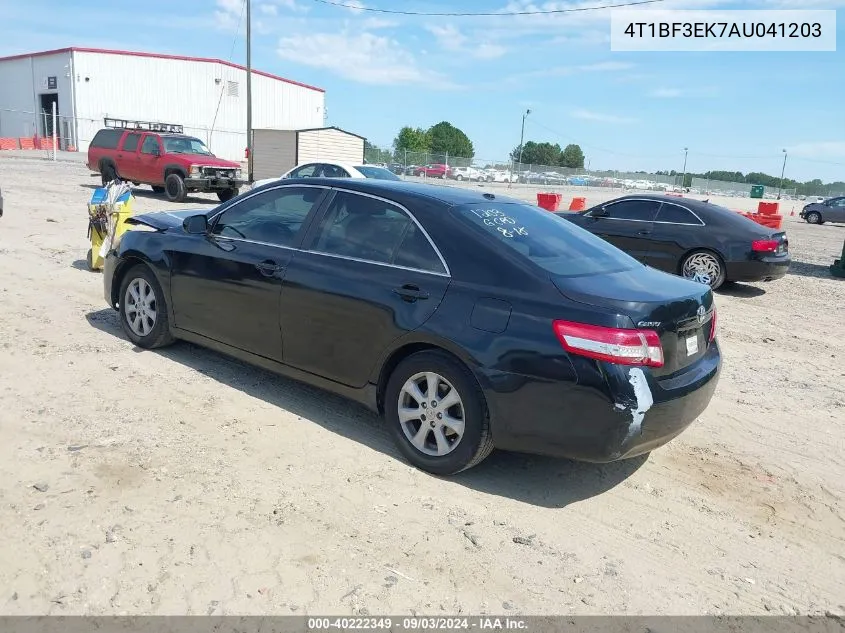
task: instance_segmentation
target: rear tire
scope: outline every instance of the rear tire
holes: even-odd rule
[[[185,186],[184,180],[180,174],[176,173],[171,173],[166,177],[165,184],[165,192],[166,196],[169,201],[179,203],[184,201],[187,195],[187,190]]]
[[[392,436],[403,456],[417,468],[436,475],[451,475],[473,467],[483,461],[494,449],[486,402],[480,387],[468,369],[455,358],[441,351],[425,351],[413,355],[400,362],[393,372],[386,387],[384,399],[385,418]],[[430,384],[437,393],[429,393]]]
[[[237,196],[239,192],[238,188],[229,189],[218,191],[217,194],[218,199],[222,202],[226,202]]]
[[[131,268],[123,277],[118,297],[121,326],[129,339],[138,346],[147,349],[153,349],[171,344],[174,340],[170,332],[166,300],[163,292],[154,274],[146,265],[140,264]]]
[[[822,224],[822,218],[820,213],[815,211],[811,211],[805,215],[805,221],[809,224]]]
[[[688,254],[680,264],[680,273],[684,278],[709,285],[712,290],[716,290],[723,285],[726,279],[726,269],[722,258],[714,252],[708,250],[700,249]]]
[[[101,166],[101,178],[102,186],[105,187],[108,183],[113,181],[117,179],[117,173],[113,165],[109,163],[106,163]]]

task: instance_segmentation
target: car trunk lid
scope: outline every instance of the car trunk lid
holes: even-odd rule
[[[705,354],[711,342],[711,327],[715,312],[713,296],[709,287],[644,266],[630,270],[598,275],[588,275],[576,277],[553,276],[552,281],[563,295],[573,301],[614,311],[630,318],[633,328],[657,331],[663,351],[664,366],[652,370],[658,376],[671,374],[693,364]]]

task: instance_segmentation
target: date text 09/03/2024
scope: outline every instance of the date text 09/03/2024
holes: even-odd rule
[[[397,618],[383,617],[369,617],[309,618],[307,624],[309,631],[333,630],[344,631],[356,630],[361,631],[443,631],[466,630],[502,630],[527,631],[527,622],[521,618],[488,616],[480,617],[426,617],[422,616]]]

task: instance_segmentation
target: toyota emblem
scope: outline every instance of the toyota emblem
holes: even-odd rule
[[[697,315],[698,321],[700,324],[704,322],[706,314],[706,310],[704,306],[700,306],[697,311]]]

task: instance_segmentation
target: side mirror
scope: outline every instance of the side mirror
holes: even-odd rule
[[[208,230],[208,218],[203,214],[197,214],[199,215],[188,216],[183,222],[183,230],[189,234],[205,234]]]
[[[605,217],[609,215],[608,210],[604,207],[600,207],[592,212],[591,215],[593,217]]]

